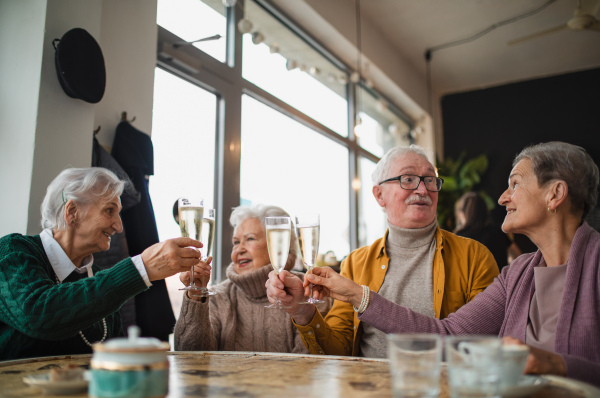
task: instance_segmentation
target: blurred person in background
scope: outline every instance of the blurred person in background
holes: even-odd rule
[[[457,235],[476,240],[485,245],[492,253],[497,263],[500,270],[509,263],[508,258],[509,250],[515,250],[516,247],[507,235],[502,231],[500,227],[491,223],[489,210],[485,201],[481,195],[475,192],[468,192],[461,196],[455,205],[455,217],[457,225],[454,231]]]

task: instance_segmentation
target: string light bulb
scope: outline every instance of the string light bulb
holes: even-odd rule
[[[360,137],[363,132],[364,128],[361,117],[358,115],[357,114],[355,121],[354,133],[356,137]]]
[[[243,34],[249,33],[252,31],[253,25],[251,21],[247,19],[244,18],[239,21],[237,25],[239,32]]]

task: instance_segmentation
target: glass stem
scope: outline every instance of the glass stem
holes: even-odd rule
[[[194,270],[194,266],[192,266],[191,269],[191,287],[196,287],[195,282]]]

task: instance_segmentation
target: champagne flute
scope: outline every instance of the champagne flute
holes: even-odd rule
[[[291,237],[291,221],[290,217],[265,217],[265,225],[267,240],[268,251],[272,266],[276,274],[278,274],[285,269],[288,257]],[[283,306],[280,300],[278,298],[275,303],[264,307],[269,308],[279,308],[277,309],[291,308],[291,306]]]
[[[296,215],[296,222],[297,234],[299,241],[300,250],[302,257],[302,261],[308,273],[311,273],[315,265],[319,247],[320,219],[318,214]],[[311,304],[324,303],[324,300],[315,299],[313,296],[313,285],[311,282],[310,287],[310,297],[299,304]]]
[[[186,199],[188,198],[180,198],[178,201],[178,211],[179,223],[182,237],[189,237],[201,241],[204,207],[202,198]],[[194,272],[194,267],[191,267],[191,281],[190,285],[180,289],[189,291],[189,295],[195,297],[202,297],[202,288],[197,286],[195,283]]]
[[[216,209],[205,209],[206,212],[203,218],[202,227],[201,242],[204,246],[200,249],[201,255],[201,259],[205,262],[212,254],[214,243]],[[207,289],[207,285],[210,280],[210,276],[202,276],[201,279],[201,296],[205,297],[207,296],[216,295],[216,293]]]

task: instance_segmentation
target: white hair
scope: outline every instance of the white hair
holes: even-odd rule
[[[409,153],[413,153],[424,157],[429,162],[426,152],[424,148],[414,144],[409,145],[411,146],[398,146],[390,149],[381,159],[377,164],[375,169],[372,174],[372,180],[373,186],[375,186],[385,179],[390,178],[389,173],[391,166],[399,157]]]
[[[62,171],[49,185],[44,199],[41,206],[41,213],[42,217],[41,224],[42,228],[49,228],[59,230],[63,230],[67,228],[64,213],[66,203],[71,200],[81,205],[84,212],[87,205],[97,201],[102,198],[111,199],[121,195],[125,186],[125,182],[121,180],[111,171],[105,168],[97,167],[92,167],[88,168],[69,168]]]
[[[290,217],[286,211],[279,207],[271,205],[257,204],[253,204],[249,206],[241,206],[234,208],[230,218],[230,224],[233,226],[234,230],[244,221],[251,218],[257,218],[264,227],[265,217],[274,217],[281,216]],[[289,271],[293,268],[298,254],[298,248],[296,235],[292,224],[289,254],[285,269]]]

